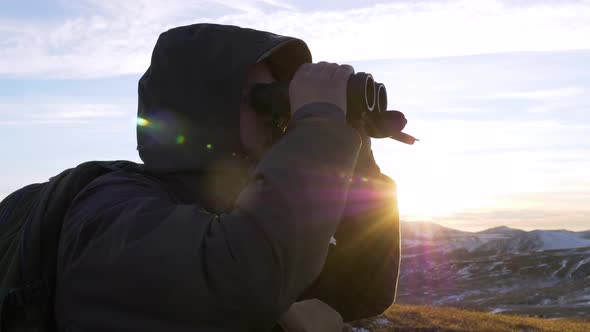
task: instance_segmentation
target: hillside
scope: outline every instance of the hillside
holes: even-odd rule
[[[590,332],[590,321],[566,319],[545,319],[520,316],[497,314],[492,314],[475,311],[444,307],[414,306],[406,305],[393,305],[383,314],[377,317],[352,322],[344,331],[351,332],[367,332],[371,331],[380,332],[390,331],[405,332],[414,332],[418,331],[425,332],[465,332],[469,331],[510,332],[522,331],[531,332],[542,332],[546,331],[563,332]]]
[[[401,232],[405,255],[409,255],[416,251],[423,253],[427,251],[448,253],[457,250],[464,250],[468,252],[479,254],[496,254],[567,249],[590,247],[590,231],[576,232],[565,230],[542,230],[524,231],[503,226],[492,228],[478,232],[471,232],[461,231],[446,227],[430,222],[401,222]]]
[[[590,241],[587,237],[588,232],[573,232],[565,230],[536,230],[527,232],[506,227],[498,227],[480,232],[466,232],[455,230],[431,223],[402,223],[402,257],[397,299],[397,304],[414,305],[453,306],[497,313],[529,315],[551,318],[576,317],[590,317]]]

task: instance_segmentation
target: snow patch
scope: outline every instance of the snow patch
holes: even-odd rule
[[[583,238],[578,234],[574,232],[564,231],[539,231],[538,234],[543,243],[541,250],[571,249],[574,248],[590,247],[590,239]]]
[[[370,332],[370,330],[363,328],[352,327],[352,331],[355,332]]]
[[[462,295],[454,295],[446,296],[440,299],[433,302],[434,305],[441,305],[451,303],[456,303],[461,301],[464,299],[464,295],[460,294]]]
[[[492,263],[487,269],[487,271],[491,271],[494,270],[495,267],[504,263],[503,261],[499,261]]]
[[[373,323],[377,326],[376,327],[382,328],[387,327],[393,324],[392,323],[392,322],[385,318],[380,318],[382,317],[374,319]]]
[[[456,274],[461,276],[463,277],[467,277],[471,275],[470,271],[471,265],[467,265],[456,272]]]
[[[553,271],[552,277],[555,277],[559,272],[565,268],[568,262],[568,260],[562,260],[561,263],[561,265],[559,269],[554,272]]]
[[[365,324],[366,323],[362,324],[364,325],[371,329],[371,330],[365,329],[367,328],[357,327],[352,327],[352,331],[355,332],[369,332],[374,329],[377,328],[381,329],[384,328],[390,327],[392,324],[392,322],[386,318],[382,317],[378,317],[371,319]]]
[[[574,268],[573,268],[568,272],[567,277],[567,278],[571,278],[572,274],[579,268],[583,265],[590,263],[590,257],[587,258],[582,260],[577,263]]]

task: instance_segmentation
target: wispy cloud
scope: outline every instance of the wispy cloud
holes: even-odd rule
[[[541,203],[547,203],[552,196],[549,193],[546,198],[537,205],[518,208],[508,208],[469,210],[458,213],[435,217],[430,220],[461,229],[476,231],[500,225],[504,225],[525,230],[546,229],[567,229],[577,231],[581,231],[590,230],[590,223],[587,222],[590,215],[590,209],[584,209],[572,204],[568,209],[554,209],[543,207]]]
[[[480,98],[487,99],[509,99],[540,100],[563,99],[579,96],[584,94],[585,90],[581,87],[561,87],[563,88],[549,89],[532,90],[524,91],[515,91],[500,93],[495,93],[489,94]]]
[[[71,125],[88,124],[99,121],[111,121],[119,119],[127,120],[131,124],[134,119],[136,111],[134,105],[124,104],[115,104],[84,102],[74,97],[61,97],[59,101],[52,98],[45,101],[38,101],[31,103],[0,103],[0,126],[17,126],[21,127],[35,125]]]
[[[151,51],[159,33],[175,26],[200,22],[212,22],[252,27],[302,38],[308,42],[316,60],[349,61],[366,59],[410,57],[432,57],[495,52],[556,50],[590,48],[590,3],[573,1],[565,3],[544,2],[536,4],[524,1],[519,7],[506,2],[492,0],[472,1],[400,1],[339,10],[334,8],[310,12],[299,9],[307,6],[302,2],[223,0],[191,2],[177,0],[162,2],[142,0],[127,1],[105,0],[76,1],[62,1],[66,6],[75,7],[80,14],[65,21],[35,22],[0,18],[0,55],[3,60],[0,64],[0,75],[9,76],[83,78],[143,72],[147,67]]]

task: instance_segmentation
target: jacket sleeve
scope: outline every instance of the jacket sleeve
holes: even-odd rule
[[[342,221],[335,236],[337,243],[330,248],[326,263],[320,275],[298,300],[317,298],[325,302],[337,310],[345,321],[349,321],[379,315],[392,305],[395,299],[400,265],[400,236],[399,215],[397,204],[396,184],[392,179],[385,175],[377,168],[370,173],[355,174],[349,192],[348,199]]]
[[[140,177],[111,176],[108,182],[94,182],[77,196],[64,221],[59,254],[56,310],[59,320],[74,325],[90,321],[96,330],[113,328],[105,317],[116,317],[119,324],[126,324],[126,319],[142,320],[155,331],[163,321],[174,322],[179,327],[210,323],[216,326],[240,328],[256,327],[271,328],[278,318],[319,275],[325,262],[331,237],[335,234],[345,206],[347,193],[361,143],[359,134],[346,123],[343,113],[331,104],[317,103],[307,105],[296,113],[287,132],[263,157],[252,174],[247,185],[239,195],[231,212],[219,215],[209,213],[196,205],[178,205],[164,193]]]

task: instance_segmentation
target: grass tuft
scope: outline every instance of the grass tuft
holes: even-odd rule
[[[461,332],[474,331],[513,332],[517,331],[528,332],[579,332],[590,332],[590,322],[581,320],[567,319],[548,319],[527,317],[514,315],[494,314],[470,310],[447,307],[440,307],[405,305],[394,305],[377,318],[360,320],[351,323],[355,331],[387,332],[391,331],[404,332],[414,331],[431,332]]]

